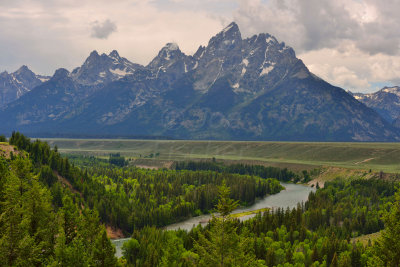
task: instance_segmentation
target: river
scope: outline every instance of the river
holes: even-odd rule
[[[232,214],[239,213],[249,211],[257,210],[263,208],[285,208],[287,207],[292,208],[297,206],[297,203],[305,202],[307,199],[310,192],[315,191],[315,188],[309,187],[304,185],[281,183],[285,188],[285,190],[283,190],[277,194],[268,196],[262,199],[256,201],[256,203],[251,206],[236,209]],[[200,215],[202,216],[193,217],[181,222],[169,225],[163,229],[169,230],[173,230],[182,229],[189,230],[195,225],[201,224],[205,225],[211,217],[211,215]],[[121,239],[115,239],[111,241],[116,247],[116,256],[121,258],[122,254],[121,248],[124,242],[130,239],[128,238]],[[245,220],[255,216],[254,214],[241,217],[238,219]]]

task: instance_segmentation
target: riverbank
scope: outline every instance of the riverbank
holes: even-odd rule
[[[253,215],[255,215],[259,213],[268,211],[271,209],[269,208],[263,208],[259,209],[251,211],[244,212],[233,214],[232,215],[233,218],[240,218],[246,216],[255,214]]]
[[[267,196],[262,199],[256,201],[256,203],[248,207],[242,207],[235,210],[232,214],[232,216],[238,216],[242,220],[246,220],[255,216],[258,212],[270,209],[283,208],[293,208],[297,206],[297,204],[307,201],[310,192],[315,192],[315,187],[311,187],[306,185],[300,184],[280,183],[286,188],[277,194]],[[207,215],[201,215],[196,217],[192,217],[184,221],[169,225],[163,228],[165,230],[176,230],[180,229],[189,231],[195,226],[199,225],[205,226],[213,216],[209,214]],[[130,238],[126,238],[122,239],[118,239],[112,240],[113,244],[115,245],[117,250],[116,255],[122,255],[122,245]]]

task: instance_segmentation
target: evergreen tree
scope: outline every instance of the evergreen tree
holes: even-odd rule
[[[43,188],[31,174],[29,160],[22,158],[18,158],[11,162],[11,172],[3,172],[2,176],[3,188],[1,188],[2,201],[0,203],[0,209],[1,213],[0,220],[0,261],[7,265],[39,265],[45,263],[47,259],[53,255],[53,249],[57,232],[56,217],[51,205],[51,198],[47,189]]]
[[[385,217],[384,215],[385,228],[382,233],[381,237],[377,242],[377,250],[376,254],[386,266],[400,266],[400,190],[396,194],[396,200],[392,205],[390,211],[386,212]]]
[[[338,260],[337,253],[335,252],[331,263],[330,266],[333,267],[338,267]]]
[[[192,266],[193,262],[187,259],[190,257],[194,257],[194,255],[188,255],[186,249],[184,248],[182,239],[178,238],[175,234],[174,232],[168,232],[167,235],[168,235],[166,244],[163,250],[163,255],[161,259],[161,266],[169,267],[182,266]]]
[[[199,256],[198,266],[218,266],[222,267],[227,266],[257,266],[254,253],[250,239],[246,237],[248,233],[243,233],[242,235],[238,235],[234,220],[230,217],[231,212],[237,207],[238,202],[229,198],[230,194],[230,190],[226,185],[224,181],[222,185],[219,188],[219,200],[216,209],[219,214],[219,217],[213,217],[210,223],[210,229],[205,234],[199,233],[199,240],[195,242],[194,247]]]
[[[136,260],[139,254],[140,248],[139,241],[134,238],[132,238],[123,244],[122,249],[123,255],[129,265],[137,266],[136,265]]]
[[[94,244],[94,250],[93,257],[95,265],[95,266],[108,267],[116,266],[117,265],[117,261],[114,255],[115,253],[115,249],[113,245],[111,243],[108,237],[107,236],[106,231],[103,227],[103,229],[98,235],[96,240]]]
[[[39,141],[32,143],[28,139],[18,133],[14,133],[9,143],[13,143],[21,149],[26,149],[28,153],[19,150],[15,157],[8,159],[0,156],[0,266],[115,266],[117,262],[114,256],[115,250],[100,223],[97,212],[83,206],[79,195],[75,195],[68,189],[64,189],[54,174],[54,171],[47,164],[51,158],[49,146]],[[71,175],[71,169],[67,160],[58,158],[64,162],[65,174]],[[56,197],[53,202],[51,196],[52,192]]]

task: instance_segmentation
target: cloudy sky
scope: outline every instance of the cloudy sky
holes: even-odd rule
[[[210,0],[18,0],[0,0],[0,72],[5,70],[12,72],[25,63],[36,73],[51,75],[56,68],[64,67],[70,70],[80,65],[93,49],[106,54],[115,48],[123,56],[134,62],[146,65],[166,42],[177,42],[184,53],[193,54],[200,45],[206,45],[209,39],[232,21],[237,22],[244,38],[262,32],[268,32],[295,49],[297,56],[303,60],[310,70],[332,84],[357,92],[369,92],[374,91],[386,85],[400,85],[400,17],[397,13],[400,9],[400,1],[396,0]]]

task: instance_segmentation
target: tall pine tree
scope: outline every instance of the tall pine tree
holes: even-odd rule
[[[224,181],[222,185],[219,188],[219,200],[216,209],[219,214],[219,218],[214,216],[210,222],[210,229],[205,234],[199,233],[199,240],[194,244],[195,250],[199,256],[198,266],[217,266],[221,267],[230,266],[258,266],[250,239],[246,237],[248,233],[243,233],[239,235],[235,226],[235,222],[231,216],[231,212],[238,206],[238,202],[230,199],[230,190],[226,185]]]

